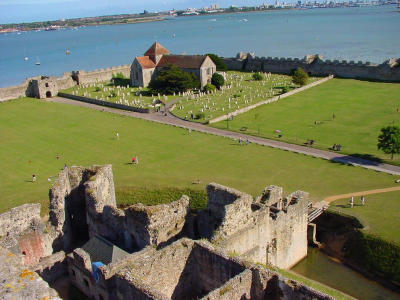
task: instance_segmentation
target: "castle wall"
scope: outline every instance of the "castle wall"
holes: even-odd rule
[[[300,67],[313,76],[322,76],[333,75],[337,77],[346,78],[374,80],[381,81],[400,82],[400,66],[399,59],[391,59],[379,65],[368,62],[338,61],[322,60],[319,55],[313,56],[306,56],[304,59],[292,58],[253,57],[249,54],[246,59],[240,58],[223,58],[224,61],[230,70],[259,71],[291,75],[296,68]]]
[[[277,212],[276,219],[271,219],[270,226],[270,231],[271,241],[267,247],[267,263],[277,266],[284,269],[288,269],[307,256],[307,231],[308,223],[307,219],[308,213],[308,203],[306,200],[309,194],[299,191],[287,197],[289,203],[293,197],[296,197],[296,203],[291,203],[284,209]]]
[[[40,204],[24,204],[24,205],[10,209],[10,210],[4,213],[0,214],[0,237],[9,234],[13,233],[14,234],[18,234],[22,232],[26,229],[31,225],[33,219],[37,219],[40,220]]]
[[[122,66],[118,66],[104,69],[97,69],[93,71],[90,71],[86,72],[82,70],[73,73],[73,75],[76,79],[79,85],[99,82],[111,80],[113,75],[115,75],[118,73],[122,73],[124,77],[130,78],[131,69],[131,65],[120,65]]]
[[[308,194],[300,191],[293,193],[284,200],[280,198],[282,193],[281,188],[279,194],[272,191],[268,194],[269,200],[259,197],[256,201],[249,195],[221,185],[212,183],[207,186],[208,200],[207,209],[199,215],[198,226],[200,235],[208,238],[229,253],[242,256],[254,262],[267,263],[283,268],[289,268],[307,255],[307,218],[308,214],[307,205]],[[291,203],[283,207],[282,203]],[[274,191],[280,189],[273,186]]]
[[[4,101],[18,98],[22,97],[26,97],[29,93],[29,87],[30,79],[26,79],[24,82],[19,85],[15,86],[0,88],[0,102]]]

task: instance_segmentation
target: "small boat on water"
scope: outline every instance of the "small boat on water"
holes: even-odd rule
[[[26,61],[28,61],[29,58],[25,56],[24,59]]]
[[[69,53],[71,52],[67,49],[65,53],[67,55],[71,54]]]
[[[35,65],[40,65],[40,60],[37,58]]]

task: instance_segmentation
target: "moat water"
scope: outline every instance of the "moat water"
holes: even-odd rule
[[[156,39],[173,53],[202,54],[210,52],[229,57],[234,56],[240,51],[255,52],[257,56],[288,57],[303,57],[307,54],[321,53],[326,59],[359,60],[380,63],[391,57],[400,57],[400,11],[394,4],[385,6],[371,7],[277,11],[176,18],[159,22],[122,25],[90,27],[64,30],[0,34],[0,87],[18,84],[28,77],[39,75],[57,75],[74,70],[91,70],[124,64],[130,64],[135,56],[142,55]],[[67,50],[71,51],[69,55],[65,55]]]
[[[400,299],[400,294],[394,292],[386,288],[374,281],[368,279],[351,269],[333,260],[315,248],[308,248],[308,257],[303,260],[292,269],[294,272],[339,290],[358,299],[367,300],[383,300]]]

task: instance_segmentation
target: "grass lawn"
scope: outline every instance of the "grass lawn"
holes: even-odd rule
[[[119,86],[110,81],[103,82],[80,85],[62,91],[60,92],[97,99],[99,100],[123,104],[135,107],[145,108],[152,107],[161,100],[165,102],[171,101],[177,97],[173,96],[165,96],[151,95],[148,89],[125,86]]]
[[[226,74],[226,83],[222,90],[216,90],[213,94],[208,94],[188,96],[178,102],[172,113],[181,118],[186,118],[191,121],[191,113],[195,116],[200,113],[205,115],[192,121],[203,122],[239,109],[273,97],[282,93],[282,88],[286,86],[291,89],[296,87],[292,82],[291,76],[272,74],[268,77],[264,75],[264,80],[260,81],[256,81],[251,78],[254,73],[245,72],[229,71]],[[311,78],[309,82],[315,81],[315,78]]]
[[[114,178],[117,191],[132,187],[155,189],[169,187],[203,190],[208,182],[215,182],[235,188],[254,195],[260,194],[266,185],[273,184],[283,186],[285,194],[299,189],[309,192],[312,200],[320,200],[326,196],[378,188],[393,186],[396,178],[390,175],[360,168],[344,165],[289,152],[252,144],[241,147],[231,139],[195,132],[188,134],[187,130],[76,106],[48,102],[36,99],[19,99],[12,101],[0,103],[0,135],[2,139],[0,146],[0,189],[1,193],[0,212],[28,202],[41,202],[43,213],[47,213],[48,191],[52,183],[47,180],[52,176],[56,176],[64,164],[89,166],[95,164],[113,164]],[[141,164],[132,166],[129,161],[136,154]],[[32,173],[37,175],[36,183],[31,182]],[[191,184],[199,179],[201,184]],[[116,131],[121,137],[116,140]]]
[[[262,106],[238,116],[228,124],[230,130],[238,131],[243,127],[247,127],[247,133],[272,138],[277,138],[276,130],[282,130],[282,140],[291,143],[302,144],[309,139],[315,140],[314,146],[326,150],[336,144],[342,144],[341,152],[345,154],[358,155],[387,160],[391,157],[377,150],[377,138],[382,127],[392,124],[399,125],[400,117],[400,83],[382,83],[345,79],[333,79],[325,83],[274,103]],[[227,128],[227,122],[223,121],[212,125],[219,128]],[[396,156],[392,163],[400,164],[400,156]]]
[[[346,214],[354,216],[360,220],[365,227],[364,230],[368,232],[379,236],[387,240],[392,241],[400,245],[400,192],[392,192],[377,194],[367,195],[365,199],[366,199],[364,207],[361,203],[360,197],[354,197],[354,207],[350,208],[349,203],[349,199],[341,199],[331,203],[330,209],[345,213]]]

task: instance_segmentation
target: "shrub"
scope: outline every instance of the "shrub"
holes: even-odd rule
[[[197,113],[195,116],[195,119],[204,119],[205,118],[205,114],[203,112],[199,112],[201,113]]]
[[[113,85],[118,86],[129,86],[130,84],[130,79],[125,77],[124,76],[120,71],[119,73],[113,74],[112,77],[111,82],[112,80]]]
[[[211,92],[215,90],[217,88],[212,84],[206,84],[204,87],[204,91],[209,92]]]
[[[200,88],[200,83],[197,77],[192,73],[185,72],[181,70],[176,66],[172,65],[168,65],[167,67],[159,71],[158,75],[150,81],[149,86],[152,92],[152,93],[169,94],[184,92],[190,89]]]
[[[215,87],[219,89],[224,85],[225,81],[224,77],[221,75],[217,73],[215,73],[212,75],[211,82]]]
[[[263,75],[262,75],[259,73],[254,73],[252,76],[253,80],[258,81],[262,81],[264,79]]]
[[[225,71],[227,70],[227,66],[223,60],[218,56],[214,54],[205,54],[208,55],[215,64],[218,71]]]
[[[100,87],[96,87],[95,90],[95,92],[97,92],[101,91]]]
[[[233,98],[238,98],[242,96],[239,94],[235,94],[234,93]]]
[[[309,78],[309,76],[303,69],[299,67],[294,72],[292,78],[293,83],[297,84],[302,86],[306,84]]]
[[[283,94],[289,92],[290,88],[288,86],[284,86],[282,89],[282,92]]]

